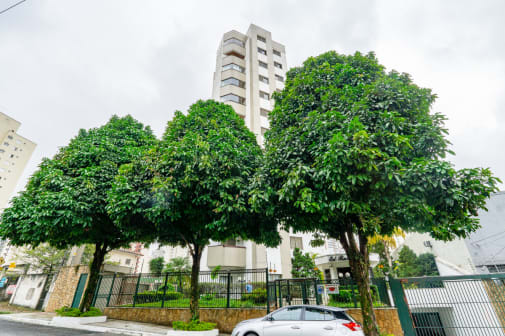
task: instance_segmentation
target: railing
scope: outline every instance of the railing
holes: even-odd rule
[[[356,282],[350,278],[341,278],[337,280],[299,279],[280,279],[269,284],[269,303],[276,308],[288,305],[309,304],[323,305],[347,308],[356,308],[360,307],[360,297]],[[377,279],[372,279],[371,289],[372,299],[374,307],[385,307],[390,306],[387,284],[384,279]],[[333,291],[329,292],[330,287]]]
[[[190,285],[191,273],[182,273],[143,274],[127,275],[101,275],[93,301],[94,306],[101,309],[108,307],[130,307],[185,308],[190,306]],[[267,269],[245,270],[210,272],[200,272],[199,279],[199,303],[201,308],[254,308],[258,307],[265,308],[267,304]]]

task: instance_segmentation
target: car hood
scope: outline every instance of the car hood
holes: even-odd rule
[[[265,317],[261,317],[261,318],[248,319],[248,320],[241,321],[238,325],[241,325],[254,322],[258,322],[262,320]]]

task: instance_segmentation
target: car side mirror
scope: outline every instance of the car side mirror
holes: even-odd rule
[[[273,321],[274,320],[272,316],[271,317],[270,315],[266,317],[266,320],[269,321]]]

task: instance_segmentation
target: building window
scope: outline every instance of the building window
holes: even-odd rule
[[[258,40],[262,42],[266,43],[266,39],[263,37],[259,35],[257,35],[257,40]]]
[[[0,149],[0,153],[4,153],[5,151],[6,150]]]
[[[490,273],[500,273],[505,272],[505,264],[498,264],[496,265],[486,265],[487,268]]]
[[[228,39],[223,42],[223,45],[234,44],[239,45],[237,46],[245,47],[245,43],[242,41],[236,38],[233,37]]]
[[[235,102],[241,104],[245,104],[245,98],[238,96],[234,94],[226,94],[228,95],[221,96],[222,101],[225,102],[230,101]]]
[[[221,86],[232,85],[242,88],[245,88],[245,82],[240,80],[233,77],[229,77],[231,78],[227,78],[221,81]]]
[[[270,98],[269,94],[263,91],[259,91],[259,95],[261,98],[269,100]]]
[[[259,62],[259,66],[263,67],[264,68],[268,68],[268,64],[264,62],[260,61]]]
[[[290,245],[291,249],[299,248],[301,251],[303,248],[303,242],[302,237],[297,237],[291,236],[290,239]]]
[[[270,111],[263,108],[260,108],[260,115],[266,117],[268,117],[268,115],[270,112]]]
[[[245,72],[245,68],[236,64],[232,63],[225,65],[222,67],[222,71],[231,70],[235,70],[240,72],[243,73]]]
[[[125,265],[130,265],[131,263],[131,259],[126,259],[125,261]]]
[[[278,51],[274,49],[273,50],[273,54],[280,57],[281,55],[282,54]]]
[[[14,138],[10,135],[8,135],[8,139],[12,139],[11,140]]]
[[[267,51],[263,49],[258,47],[258,49],[257,47],[258,53],[265,55],[267,55]]]
[[[274,61],[274,66],[280,69],[282,69],[282,64]]]
[[[260,75],[259,76],[259,81],[265,83],[265,84],[269,84],[269,79],[267,77]]]
[[[284,82],[284,77],[276,74],[275,76],[276,80],[281,81],[279,82]]]
[[[8,142],[4,142],[5,147],[6,146],[9,146],[9,143]]]

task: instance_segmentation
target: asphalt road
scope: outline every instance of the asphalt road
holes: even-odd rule
[[[76,335],[95,336],[111,336],[114,334],[104,333],[96,333],[87,331],[67,329],[65,328],[57,328],[53,327],[45,326],[34,325],[4,320],[0,320],[0,335],[3,336],[72,336]]]

